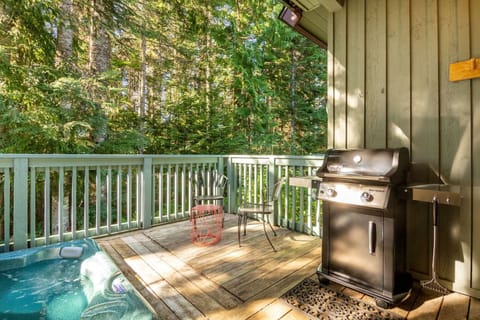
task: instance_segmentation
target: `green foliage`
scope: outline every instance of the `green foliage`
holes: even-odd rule
[[[326,53],[277,19],[281,6],[277,1],[246,0],[242,1],[159,1],[101,0],[103,10],[96,15],[110,40],[109,70],[101,74],[91,74],[89,55],[91,12],[88,1],[77,1],[72,9],[73,55],[67,60],[58,62],[57,44],[57,26],[64,17],[60,15],[61,0],[5,0],[0,7],[0,152],[19,153],[190,153],[195,154],[261,153],[306,154],[322,152],[326,146],[327,116],[325,108],[326,82]],[[145,105],[140,99],[144,93]]]

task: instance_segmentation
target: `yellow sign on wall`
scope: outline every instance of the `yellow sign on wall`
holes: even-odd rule
[[[473,58],[468,60],[454,63],[450,63],[449,74],[450,72],[449,79],[451,81],[455,81],[471,79],[480,77],[480,58]]]

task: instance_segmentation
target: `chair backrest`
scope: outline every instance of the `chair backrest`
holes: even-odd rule
[[[224,175],[218,174],[215,176],[214,183],[215,193],[219,195],[223,195],[224,193],[225,188],[227,185],[228,181],[228,177]]]
[[[193,177],[193,181],[196,186],[196,193],[200,194],[223,195],[226,186],[228,182],[228,177],[219,173],[215,171],[214,173],[208,172],[199,172],[195,173]],[[207,183],[209,179],[208,178],[206,183],[204,175],[210,175],[211,173],[212,177],[212,184],[209,186]],[[208,191],[212,189],[212,192]]]
[[[228,182],[228,178],[227,176],[218,174],[215,179],[215,186],[221,190],[222,191],[224,190]]]
[[[277,201],[279,197],[280,193],[281,190],[286,179],[285,177],[282,177],[275,183],[274,188],[272,194],[271,201]]]

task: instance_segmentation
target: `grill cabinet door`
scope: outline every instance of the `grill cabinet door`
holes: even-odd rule
[[[328,265],[329,273],[342,278],[347,281],[382,290],[383,288],[383,261],[384,257],[383,238],[383,211],[332,204],[330,207],[329,219],[329,250]]]

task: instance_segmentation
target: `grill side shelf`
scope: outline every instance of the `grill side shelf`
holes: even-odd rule
[[[427,202],[431,203],[435,201],[439,204],[456,206],[460,206],[461,202],[460,187],[458,186],[443,184],[423,184],[421,185],[415,185],[407,186],[407,190],[411,193],[411,199],[415,201]]]
[[[302,187],[309,188],[318,188],[318,186],[323,180],[323,179],[317,176],[303,176],[301,177],[289,177],[289,185],[292,186]]]

